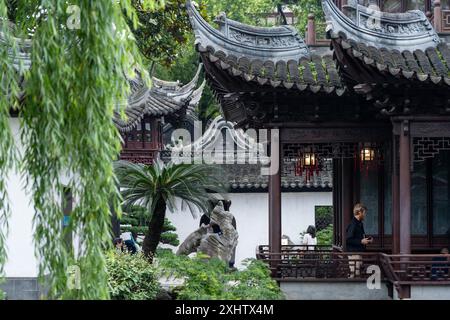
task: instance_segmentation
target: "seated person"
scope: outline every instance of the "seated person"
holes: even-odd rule
[[[120,238],[115,238],[113,241],[114,246],[117,252],[124,252],[124,244],[122,239]]]
[[[137,252],[137,248],[132,234],[131,232],[125,232],[121,234],[121,238],[124,242],[125,245],[127,249],[131,254],[135,254]]]

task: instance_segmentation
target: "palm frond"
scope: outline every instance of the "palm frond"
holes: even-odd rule
[[[115,163],[115,169],[121,192],[124,208],[130,208],[136,205],[144,206],[148,209],[150,214],[155,210],[155,206],[159,199],[163,199],[166,204],[169,211],[174,212],[177,208],[177,199],[181,200],[182,206],[187,205],[191,213],[195,218],[197,212],[207,212],[209,208],[209,200],[213,197],[212,193],[224,193],[224,189],[218,178],[220,170],[217,166],[198,164],[165,164],[158,158],[152,166],[148,166],[140,164],[136,164],[124,161],[119,161]]]

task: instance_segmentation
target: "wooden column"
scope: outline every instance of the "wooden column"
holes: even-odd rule
[[[401,123],[399,143],[400,164],[399,173],[399,188],[400,220],[400,254],[411,254],[411,152],[409,128],[409,122],[405,120]]]
[[[342,241],[342,245],[344,252],[346,249],[346,229],[352,219],[354,202],[353,198],[354,190],[353,180],[354,174],[354,159],[341,159],[341,183],[339,186],[341,189],[341,203],[342,223],[341,227]]]
[[[442,14],[441,1],[439,0],[434,0],[434,27],[437,33],[438,32],[442,32]]]
[[[341,164],[340,159],[333,159],[333,244],[338,246],[342,246],[342,222],[341,201],[341,190],[340,186],[341,176]]]
[[[398,156],[398,150],[397,139],[398,137],[394,132],[392,140],[392,177],[391,176],[392,182],[392,254],[400,254],[400,217],[399,194],[399,179]],[[398,123],[393,125],[397,127],[393,129],[395,133],[399,131],[399,127]]]
[[[310,13],[309,15],[308,13],[307,32],[307,39],[306,43],[309,45],[315,45],[316,43],[316,35],[315,22],[315,18],[314,14]]]
[[[270,150],[271,154],[271,165],[276,171],[270,172],[269,179],[269,193],[268,197],[269,211],[269,241],[270,253],[275,254],[281,254],[281,239],[282,235],[281,220],[281,163],[281,145],[279,139],[279,134],[278,130],[271,130],[271,146]],[[275,256],[276,258],[280,258],[280,256]]]

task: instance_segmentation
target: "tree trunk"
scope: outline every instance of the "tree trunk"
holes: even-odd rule
[[[164,200],[160,199],[157,203],[154,211],[149,222],[147,234],[144,239],[143,244],[143,253],[149,260],[151,262],[153,261],[153,257],[161,238],[161,234],[163,229],[165,218],[166,204]]]

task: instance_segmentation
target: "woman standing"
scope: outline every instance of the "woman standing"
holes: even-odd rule
[[[303,237],[303,240],[304,250],[308,250],[312,251],[315,250],[315,246],[317,245],[316,230],[317,229],[313,226],[312,225],[308,226],[306,233]]]

